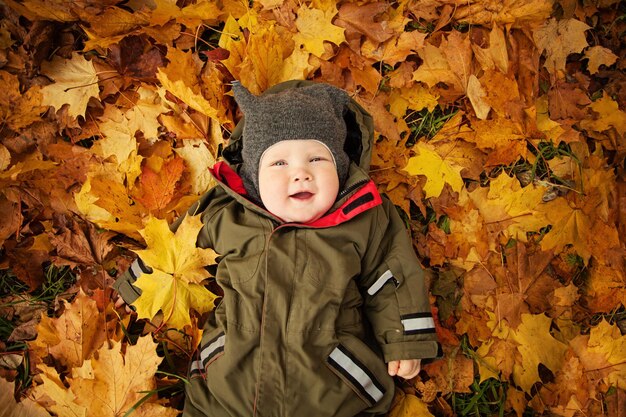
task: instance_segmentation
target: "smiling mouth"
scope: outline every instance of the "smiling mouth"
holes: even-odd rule
[[[294,198],[300,200],[305,200],[313,196],[313,193],[309,192],[300,192],[290,195],[290,198]]]

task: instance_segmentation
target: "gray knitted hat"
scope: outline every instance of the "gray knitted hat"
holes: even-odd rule
[[[346,92],[327,84],[318,84],[286,90],[277,93],[255,96],[238,82],[233,82],[234,97],[244,115],[245,123],[243,130],[243,146],[242,153],[243,163],[240,173],[250,197],[259,201],[258,184],[259,162],[264,151],[281,140],[312,139],[320,141],[330,149],[336,164],[340,186],[344,183],[348,173],[350,159],[344,150],[347,129],[343,117],[344,111],[350,99]]]

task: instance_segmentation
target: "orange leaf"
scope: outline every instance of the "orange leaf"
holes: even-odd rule
[[[184,160],[178,156],[168,161],[164,161],[160,171],[156,172],[146,164],[143,169],[139,179],[139,190],[136,199],[144,205],[149,211],[160,211],[166,208],[172,201],[174,197],[179,191],[177,187],[185,167]]]

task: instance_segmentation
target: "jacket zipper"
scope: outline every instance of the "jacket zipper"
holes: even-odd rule
[[[338,199],[340,199],[344,197],[353,191],[368,183],[371,180],[367,179],[366,179],[359,181],[341,191],[338,195]]]

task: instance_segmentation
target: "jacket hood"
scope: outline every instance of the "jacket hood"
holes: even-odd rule
[[[352,98],[347,107],[348,110],[344,116],[347,128],[347,135],[344,149],[352,162],[353,162],[366,173],[369,171],[374,135],[374,128],[372,116]],[[236,126],[232,133],[228,143],[224,149],[222,155],[224,159],[234,171],[239,173],[243,161],[242,154],[243,145],[245,140],[243,133],[245,122],[245,116]],[[292,80],[275,85],[262,94],[274,94],[288,89],[299,88],[312,85],[315,82],[304,80]]]

